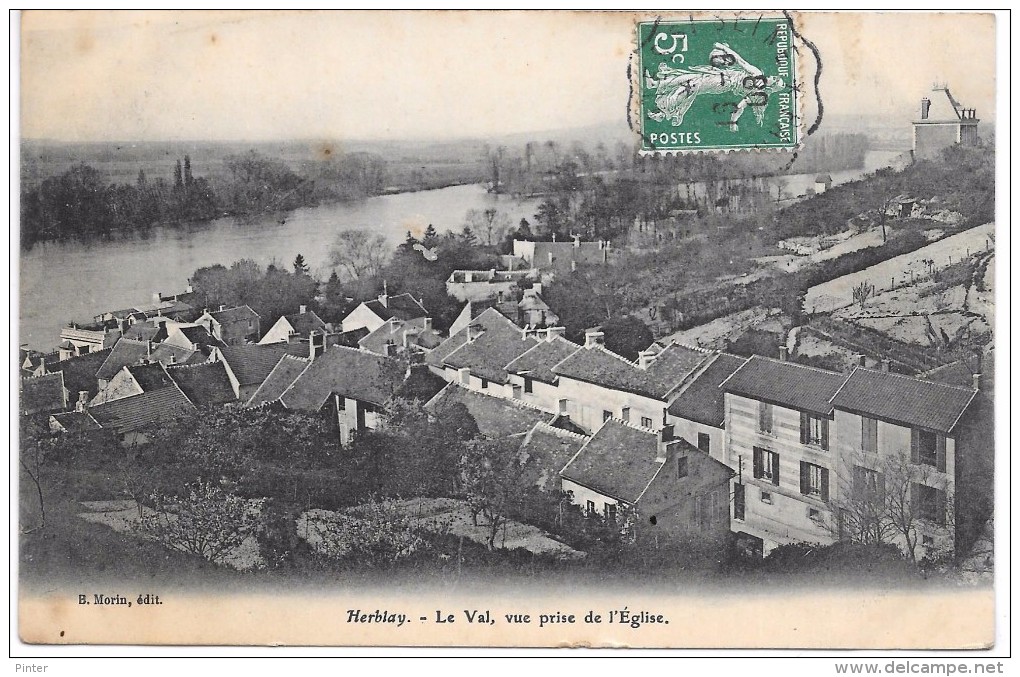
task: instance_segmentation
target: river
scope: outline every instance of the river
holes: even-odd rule
[[[353,203],[328,204],[242,223],[230,217],[188,226],[156,227],[146,234],[126,234],[98,241],[40,243],[20,256],[20,343],[39,350],[51,350],[59,341],[59,330],[71,321],[88,322],[100,312],[150,303],[153,292],[171,293],[184,290],[189,277],[199,268],[219,263],[227,265],[243,257],[266,265],[274,261],[289,268],[300,252],[314,273],[322,274],[330,246],[339,231],[354,229],[373,229],[397,245],[409,230],[421,233],[430,222],[438,231],[461,230],[468,210],[494,207],[507,214],[515,226],[523,216],[532,221],[538,201],[490,195],[479,184],[381,196]]]
[[[266,265],[273,261],[288,268],[299,252],[315,274],[322,275],[331,243],[338,232],[351,229],[373,229],[397,245],[409,230],[420,234],[430,222],[440,231],[461,229],[468,210],[495,207],[508,215],[515,226],[523,216],[532,221],[539,200],[520,200],[489,194],[479,184],[380,196],[357,202],[330,204],[244,222],[229,218],[184,226],[154,228],[148,233],[125,234],[98,241],[40,243],[20,256],[20,343],[39,350],[51,350],[59,341],[59,330],[70,321],[89,322],[98,313],[150,303],[153,292],[170,293],[183,290],[195,269],[219,263],[227,265],[243,257]],[[897,162],[902,153],[886,151],[868,151],[863,169],[831,173],[835,183],[842,183]],[[800,194],[812,185],[814,174],[784,176],[784,197]]]

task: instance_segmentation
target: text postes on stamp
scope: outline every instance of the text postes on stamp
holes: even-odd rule
[[[642,22],[638,24],[638,68],[636,90],[640,98],[638,109],[640,117],[636,127],[641,132],[641,152],[714,151],[740,149],[792,149],[800,143],[793,27],[788,18],[754,18],[726,20],[692,20]]]

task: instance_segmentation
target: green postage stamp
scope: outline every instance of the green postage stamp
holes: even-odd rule
[[[642,22],[638,24],[638,66],[636,91],[639,97],[637,128],[642,138],[641,152],[723,151],[737,149],[793,149],[800,143],[797,80],[793,27],[789,18],[757,18]]]

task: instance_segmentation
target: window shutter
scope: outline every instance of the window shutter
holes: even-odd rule
[[[772,482],[774,486],[779,486],[780,482],[780,471],[779,454],[775,453],[771,453],[772,463]]]
[[[822,418],[821,421],[822,426],[821,430],[822,434],[821,446],[824,451],[829,449],[828,437],[829,429],[829,423],[828,418]]]
[[[800,412],[800,444],[808,444],[810,432],[810,424],[809,415],[805,412]]]
[[[810,487],[809,468],[807,463],[801,460],[800,465],[800,492],[804,495],[810,494]]]
[[[936,453],[936,458],[937,470],[940,472],[946,472],[946,437],[941,434],[937,434]]]
[[[920,431],[915,428],[911,428],[911,463],[916,464],[920,464],[919,447],[919,443]]]
[[[824,503],[829,501],[829,469],[821,468],[821,499]]]
[[[753,450],[753,473],[755,478],[760,478],[764,475],[763,468],[763,456],[762,449],[755,447]]]

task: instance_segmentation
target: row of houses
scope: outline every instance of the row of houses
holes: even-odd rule
[[[112,428],[126,441],[143,441],[146,428],[182,411],[205,406],[278,406],[330,416],[344,445],[356,431],[378,428],[389,400],[420,389],[428,373],[446,383],[424,406],[434,414],[455,403],[465,405],[486,437],[516,436],[538,463],[536,483],[552,491],[566,491],[582,509],[612,521],[628,515],[628,526],[665,538],[725,539],[733,531],[763,553],[783,543],[830,542],[844,536],[856,501],[906,486],[904,502],[913,508],[919,552],[953,549],[959,524],[957,507],[972,482],[974,459],[990,452],[972,430],[987,423],[977,414],[980,382],[953,385],[859,366],[849,373],[831,372],[765,356],[743,357],[675,344],[654,343],[633,362],[607,349],[599,329],[588,330],[583,346],[566,340],[561,327],[522,321],[516,303],[491,299],[469,302],[447,337],[436,331],[420,302],[405,294],[365,302],[347,316],[338,332],[305,308],[279,319],[256,343],[250,332],[258,318],[243,308],[203,313],[194,323],[163,322],[159,341],[121,337],[114,346],[56,361],[22,382],[22,412],[50,413],[53,430]]]

